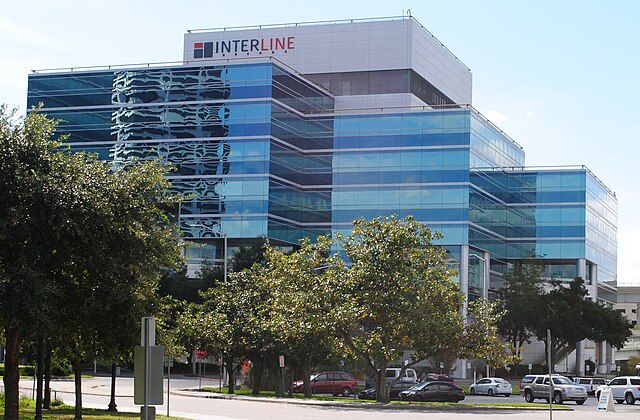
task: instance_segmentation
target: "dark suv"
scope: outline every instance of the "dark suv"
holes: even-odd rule
[[[313,393],[329,393],[335,396],[342,395],[346,397],[356,393],[358,384],[355,378],[350,373],[341,371],[330,371],[316,374],[311,376],[311,385]],[[294,383],[293,392],[304,392],[304,385],[302,380],[299,380]]]

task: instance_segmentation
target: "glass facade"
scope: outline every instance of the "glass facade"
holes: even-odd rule
[[[274,245],[293,246],[303,237],[350,231],[352,219],[392,215],[412,216],[445,235],[440,243],[447,251],[452,267],[458,268],[467,281],[469,299],[483,297],[487,282],[491,290],[500,289],[501,274],[513,263],[536,254],[543,259],[548,278],[575,278],[579,259],[598,268],[600,282],[616,278],[616,197],[585,168],[524,168],[524,152],[520,146],[469,106],[426,107],[335,112],[333,94],[283,66],[270,61],[229,64],[34,74],[29,78],[29,107],[42,101],[46,114],[61,120],[58,133],[69,134],[70,149],[90,151],[118,166],[136,160],[156,159],[172,164],[176,170],[169,175],[173,188],[189,197],[179,210],[179,225],[185,236],[198,244],[189,251],[190,259],[221,258],[220,233],[227,234],[231,248],[266,235]],[[337,93],[343,81],[353,82],[350,89],[369,93],[380,88],[378,78],[389,77],[388,89],[410,93],[414,84],[410,70],[370,73],[316,75],[315,79]]]

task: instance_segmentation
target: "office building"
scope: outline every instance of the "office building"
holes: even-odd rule
[[[163,159],[177,167],[169,176],[176,190],[193,196],[180,207],[178,222],[186,237],[198,246],[190,247],[189,262],[223,258],[222,233],[232,249],[262,235],[280,246],[295,246],[301,238],[350,231],[351,220],[394,214],[412,216],[445,235],[439,244],[447,250],[450,263],[459,270],[460,287],[470,300],[490,296],[502,287],[502,275],[511,265],[535,254],[544,264],[545,277],[569,280],[581,275],[594,299],[615,302],[615,289],[606,284],[616,278],[617,201],[615,195],[586,167],[526,167],[524,149],[472,107],[472,77],[471,70],[412,17],[372,19],[188,31],[184,36],[183,61],[172,64],[37,71],[30,75],[28,106],[43,102],[46,114],[63,120],[58,131],[71,134],[68,141],[72,149],[91,151],[119,166],[133,159]]]

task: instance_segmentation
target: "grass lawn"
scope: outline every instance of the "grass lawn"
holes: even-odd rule
[[[111,420],[140,418],[140,413],[114,413],[104,410],[83,408],[83,418],[94,420]],[[59,404],[48,410],[43,410],[43,419],[52,420],[74,420],[74,407]],[[20,420],[33,419],[35,414],[35,401],[27,398],[21,398],[19,404],[19,416]],[[4,394],[0,394],[0,413],[4,413]],[[180,420],[180,418],[157,415],[156,417],[161,418],[175,420]],[[4,417],[0,415],[0,419]]]
[[[419,403],[404,401],[391,401],[390,404],[416,404],[433,405],[454,404],[473,407],[502,407],[525,408],[548,408],[549,404],[537,403],[527,403],[523,400],[516,402],[503,402],[497,399],[495,403],[479,403],[463,402],[455,403],[423,402]],[[312,396],[309,400],[349,402],[375,403],[374,400],[359,400],[356,395],[349,397],[336,397],[328,395],[321,395],[319,396]],[[216,387],[203,387],[201,391],[227,394],[227,387],[220,388]],[[275,398],[275,391],[262,391],[255,397]],[[251,390],[244,389],[235,390],[235,395],[252,396]],[[291,398],[286,393],[285,398],[305,399],[304,394],[295,392]],[[554,410],[571,410],[571,407],[560,405],[554,405]]]

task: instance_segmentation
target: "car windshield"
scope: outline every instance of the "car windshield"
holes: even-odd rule
[[[504,379],[500,378],[496,378],[493,380],[497,383],[506,383],[508,382]]]
[[[420,390],[426,386],[429,382],[423,382],[425,383],[421,383],[417,384],[410,389],[414,390]]]
[[[553,380],[554,384],[573,384],[573,382],[568,379],[569,378],[561,377],[554,377]]]
[[[313,374],[310,376],[310,380],[314,380],[319,374]]]

